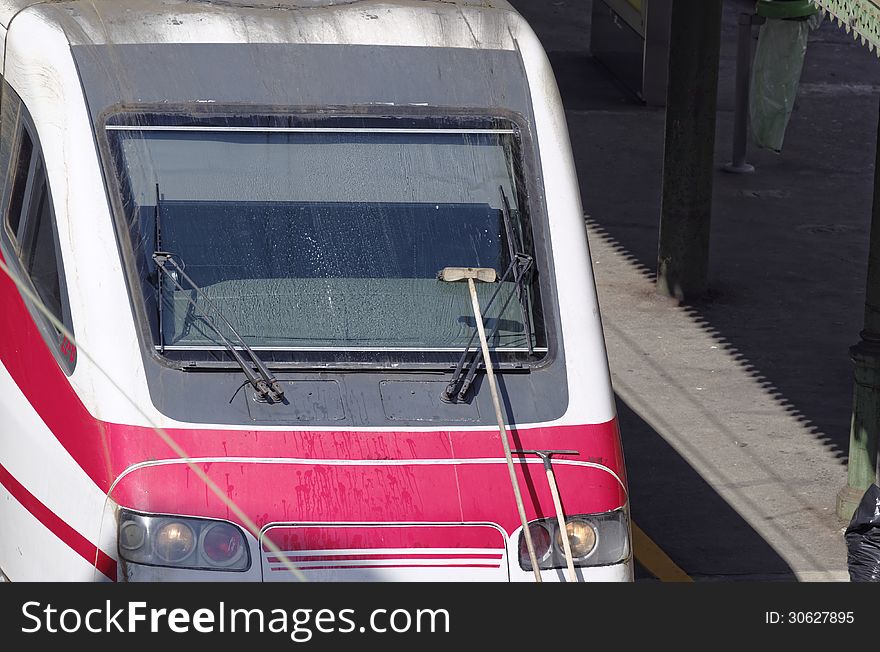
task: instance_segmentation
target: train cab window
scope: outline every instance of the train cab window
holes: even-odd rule
[[[136,237],[144,290],[156,348],[165,354],[188,358],[223,348],[207,320],[218,311],[233,324],[250,345],[272,353],[275,361],[286,352],[300,361],[308,354],[319,360],[403,360],[449,364],[474,340],[476,327],[466,284],[442,283],[437,273],[445,267],[492,267],[501,281],[477,286],[491,346],[502,361],[523,363],[540,360],[547,353],[533,240],[520,161],[518,131],[508,122],[487,120],[477,127],[414,119],[401,129],[396,120],[365,127],[329,121],[318,127],[283,127],[107,126],[117,163],[131,232]],[[155,251],[170,252],[183,274],[177,280],[158,273],[152,256]],[[194,295],[190,280],[203,290]]]

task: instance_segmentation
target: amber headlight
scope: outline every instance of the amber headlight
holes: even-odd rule
[[[613,512],[571,516],[566,519],[566,530],[575,566],[583,567],[609,565],[619,563],[630,557],[629,524],[626,510],[622,508]],[[530,530],[534,533],[537,527],[548,531],[553,544],[544,556],[538,555],[540,569],[566,568],[566,563],[561,530],[555,517],[533,521],[530,525]],[[533,570],[531,565],[522,534],[520,534],[520,567],[525,570]]]
[[[243,533],[238,527],[225,521],[169,516],[145,515],[122,509],[119,513],[118,546],[120,558],[138,564],[205,570],[243,571],[251,567],[247,543]]]
[[[153,550],[159,559],[170,564],[178,564],[189,558],[195,550],[196,539],[192,527],[181,521],[171,520],[159,526],[153,538]]]
[[[595,550],[598,539],[598,535],[595,526],[588,521],[582,518],[573,518],[567,520],[566,526],[572,557],[576,560],[585,559]],[[562,532],[557,529],[555,541],[557,549],[564,552]]]

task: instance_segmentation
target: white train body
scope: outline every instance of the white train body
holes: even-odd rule
[[[505,1],[187,2],[164,0],[36,2],[0,0],[2,216],[1,258],[21,285],[0,273],[0,572],[12,581],[291,580],[290,563],[310,580],[427,580],[532,581],[532,572],[522,560],[521,530],[484,373],[460,401],[438,400],[475,328],[465,285],[444,285],[429,275],[431,265],[505,266],[513,261],[503,227],[514,220],[517,244],[533,260],[528,279],[514,288],[527,298],[487,312],[513,448],[573,450],[578,454],[555,456],[554,467],[567,515],[580,515],[598,539],[576,564],[584,580],[629,580],[632,576],[626,480],[578,186],[562,107],[550,65],[533,31]],[[153,252],[169,250],[235,325],[285,389],[283,403],[266,402],[197,311],[208,308],[197,293],[180,291],[155,266]],[[555,514],[539,457],[515,457],[529,519],[543,522],[542,577],[553,582],[564,578],[553,534]],[[74,343],[26,295],[31,291],[73,335]],[[184,461],[153,428],[160,427],[189,457]],[[207,474],[226,497],[214,495],[190,464]],[[258,526],[254,532],[229,503]]]

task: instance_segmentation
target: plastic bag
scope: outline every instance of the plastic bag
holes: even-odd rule
[[[785,133],[792,112],[805,57],[809,32],[819,26],[822,20],[822,14],[816,14],[804,20],[792,20],[768,18],[760,28],[753,66],[749,99],[749,108],[753,141],[757,146],[781,152]]]
[[[873,484],[865,493],[845,532],[845,538],[848,550],[848,566],[851,582],[880,582],[880,486]]]

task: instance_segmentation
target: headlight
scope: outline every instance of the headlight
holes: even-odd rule
[[[246,540],[242,531],[235,525],[222,521],[181,517],[144,515],[122,509],[119,513],[118,546],[120,557],[126,561],[146,565],[205,570],[245,571],[250,567],[250,557]]]
[[[247,547],[239,529],[228,523],[216,522],[203,528],[200,537],[200,549],[203,555],[216,566],[227,568],[237,565],[243,560],[247,561]]]
[[[574,515],[566,518],[566,531],[571,549],[574,565],[581,567],[611,565],[627,560],[630,554],[628,514],[624,508],[612,512],[584,515]],[[536,548],[539,548],[536,532],[540,530],[549,533],[552,543],[543,556],[536,550],[540,570],[566,568],[566,563],[562,535],[555,517],[533,521],[529,526]],[[519,562],[522,569],[530,571],[532,568],[523,534],[520,533]]]
[[[598,535],[595,526],[588,521],[582,518],[567,519],[566,528],[573,559],[578,560],[586,558],[595,550],[598,539]],[[557,530],[555,540],[557,549],[564,553],[563,540],[561,531]]]
[[[529,524],[529,529],[536,554],[536,558],[540,564],[552,555],[552,541],[551,534],[541,522],[537,521]],[[525,536],[520,536],[520,558],[529,561],[529,556]]]
[[[157,557],[162,561],[176,565],[188,559],[196,549],[196,539],[192,528],[184,522],[173,520],[159,526],[153,539],[153,549]]]

